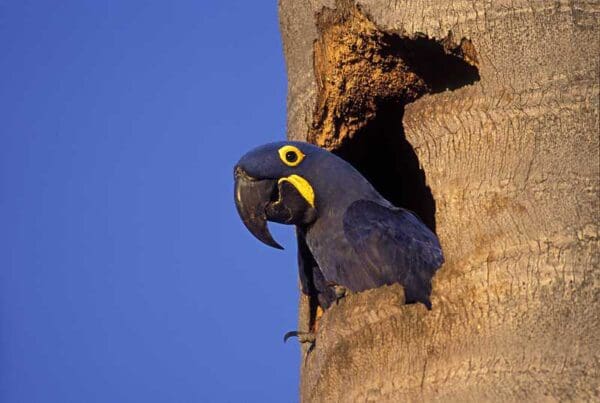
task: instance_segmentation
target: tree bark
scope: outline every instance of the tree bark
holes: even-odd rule
[[[288,73],[288,139],[307,140],[335,151],[355,165],[393,202],[414,209],[438,234],[447,260],[434,279],[431,312],[418,304],[404,305],[401,287],[393,286],[351,295],[319,318],[316,345],[302,361],[300,395],[304,402],[404,401],[441,400],[453,401],[580,400],[600,399],[600,274],[598,244],[599,194],[599,3],[595,1],[510,1],[422,0],[374,1],[280,0],[280,20]],[[312,318],[306,295],[300,302],[300,328],[307,328]]]

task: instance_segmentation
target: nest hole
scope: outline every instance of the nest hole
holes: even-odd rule
[[[426,175],[420,165],[418,157],[413,148],[406,138],[402,122],[404,110],[404,104],[383,104],[377,111],[376,117],[334,152],[350,163],[363,174],[384,197],[395,205],[412,211],[417,214],[430,229],[435,232],[435,202],[431,190],[427,185]]]
[[[326,9],[319,18],[321,36],[315,44],[315,70],[318,86],[317,102],[308,136],[310,142],[329,149],[355,166],[375,187],[384,197],[397,206],[413,211],[432,231],[436,230],[435,216],[436,208],[433,196],[417,154],[405,135],[403,120],[405,106],[424,95],[456,90],[479,80],[478,55],[472,42],[467,38],[456,39],[451,30],[445,38],[434,38],[418,33],[409,36],[380,30],[357,6],[338,0],[338,9]]]

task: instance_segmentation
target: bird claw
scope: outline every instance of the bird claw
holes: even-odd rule
[[[287,342],[288,339],[292,337],[297,337],[298,341],[301,343],[309,343],[314,345],[316,339],[316,335],[315,334],[311,332],[293,331],[288,331],[284,336],[284,342]]]
[[[299,342],[304,344],[305,343],[309,344],[304,360],[305,364],[310,354],[315,348],[316,334],[312,332],[292,331],[288,331],[284,336],[284,342],[286,342],[289,338],[293,337],[297,337]]]
[[[341,299],[345,297],[348,293],[347,287],[346,289],[345,287],[338,285],[334,285],[333,288],[336,298],[336,305],[338,304]]]

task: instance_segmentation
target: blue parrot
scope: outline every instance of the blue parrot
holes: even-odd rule
[[[303,292],[317,299],[320,306],[325,310],[346,291],[358,292],[398,282],[404,289],[407,303],[421,302],[430,310],[431,279],[444,260],[440,244],[435,234],[412,212],[395,206],[379,194],[371,184],[349,163],[332,153],[308,143],[298,142],[277,142],[261,146],[245,154],[234,167],[235,191],[235,203],[241,219],[250,232],[263,243],[281,249],[268,230],[267,221],[295,225],[297,234],[299,275]]]

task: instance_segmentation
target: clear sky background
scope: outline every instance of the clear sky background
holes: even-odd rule
[[[131,1],[115,0],[41,1],[0,1],[0,402],[297,402],[299,354],[297,343],[282,344],[283,333],[296,327],[298,290],[293,229],[276,226],[274,236],[287,248],[283,252],[263,246],[245,230],[233,206],[232,166],[251,147],[284,138],[286,79],[275,1]]]

